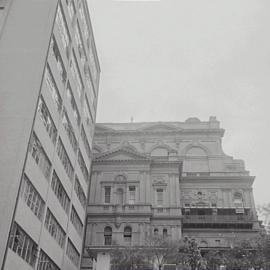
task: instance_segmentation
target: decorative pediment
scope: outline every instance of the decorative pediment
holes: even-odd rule
[[[165,132],[178,131],[182,130],[177,127],[173,125],[160,122],[161,123],[158,123],[150,124],[139,129],[140,131],[151,132]]]
[[[140,160],[144,159],[146,160],[148,159],[147,156],[136,151],[135,151],[129,147],[123,147],[121,148],[113,149],[96,156],[95,161],[112,160]]]

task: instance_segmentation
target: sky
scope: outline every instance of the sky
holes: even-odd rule
[[[215,116],[225,130],[223,145],[225,153],[237,159],[243,159],[251,175],[256,176],[254,187],[255,203],[260,204],[270,202],[270,182],[268,170],[270,163],[270,127],[269,123],[270,107],[270,0],[174,0],[146,1],[88,0],[89,10],[92,22],[101,69],[97,122],[130,122],[132,116],[135,122],[158,121],[184,121],[190,117],[197,117],[203,121],[208,121],[209,116]]]

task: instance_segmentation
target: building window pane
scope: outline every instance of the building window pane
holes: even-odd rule
[[[24,173],[23,177],[22,182],[20,193],[20,195],[21,197],[34,214],[35,215],[37,216],[39,220],[42,220],[44,211],[44,208],[45,204],[40,195],[34,187],[26,175]]]
[[[66,131],[67,135],[69,139],[69,141],[75,153],[76,154],[78,147],[78,143],[75,134],[74,130],[70,121],[67,114],[66,110],[64,108],[63,112],[62,123]]]
[[[87,125],[89,134],[90,134],[90,137],[93,138],[94,128],[94,122],[91,112],[88,100],[86,94],[85,97],[83,106],[83,110],[84,116],[86,120]],[[90,143],[92,143],[91,141]]]
[[[106,228],[105,226],[104,233],[104,245],[111,245],[112,243],[112,228],[108,226]]]
[[[65,211],[67,213],[68,213],[70,204],[70,200],[62,184],[55,171],[53,171],[53,174],[51,183],[51,187],[61,205]]]
[[[9,248],[19,255],[19,256],[34,268],[35,266],[37,255],[38,246],[37,245],[28,234],[26,234],[18,224],[14,222],[12,226],[11,232],[9,240]]]
[[[134,186],[130,186],[129,189],[129,204],[133,204],[135,203],[136,191],[136,187]]]
[[[56,219],[48,208],[47,207],[47,211],[45,221],[45,226],[48,231],[53,238],[54,238],[61,248],[63,248],[64,247],[65,239],[66,236],[64,231],[57,221]]]
[[[74,174],[74,170],[67,153],[62,142],[60,138],[58,139],[57,150],[56,149],[58,156],[61,161],[66,172],[69,177],[69,178],[72,182],[72,179]]]
[[[60,269],[52,260],[43,250],[40,250],[38,263],[37,270],[60,270]]]
[[[78,267],[79,266],[80,256],[79,252],[77,250],[70,240],[69,238],[68,241],[66,253],[69,258],[73,263],[74,265]]]
[[[87,136],[86,135],[85,131],[83,126],[82,125],[81,132],[81,137],[86,151],[87,155],[89,158],[90,160],[91,158],[91,151]]]
[[[73,225],[80,236],[82,237],[83,233],[83,224],[80,219],[78,215],[78,214],[73,206],[72,207],[71,215],[70,219]]]
[[[86,205],[86,196],[81,185],[77,176],[75,176],[75,182],[74,189],[77,196],[83,208],[85,209]]]
[[[130,244],[131,244],[132,238],[132,231],[131,227],[125,227],[124,230],[124,239],[125,243]]]
[[[84,160],[80,150],[79,149],[78,156],[78,163],[81,169],[83,175],[86,182],[88,182],[89,178],[88,180],[88,171]]]
[[[49,136],[54,144],[56,143],[57,131],[56,127],[54,123],[47,107],[42,97],[40,97],[38,105],[38,112],[43,123]]]
[[[83,94],[83,85],[78,65],[74,51],[72,51],[71,59],[70,63],[70,67],[71,73],[75,82],[76,88],[76,90],[81,101]]]
[[[40,142],[35,134],[36,133],[33,133],[30,141],[29,153],[30,152],[32,157],[42,172],[46,179],[49,179],[51,171],[51,163],[48,158]]]
[[[105,203],[110,203],[111,201],[111,187],[105,187]]]
[[[158,206],[162,206],[163,204],[163,189],[158,189],[156,190],[157,200],[157,204]]]

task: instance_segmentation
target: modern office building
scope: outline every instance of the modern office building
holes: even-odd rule
[[[86,0],[26,0],[12,0],[6,1],[0,0],[0,153],[0,217],[0,265],[3,270],[25,269],[52,270],[60,269],[71,270],[79,269],[82,250],[86,208],[90,174],[92,150],[92,142],[94,131],[100,69]]]
[[[93,267],[104,270],[109,269],[110,259],[110,250],[116,247],[135,246],[143,246],[148,236],[159,235],[171,239],[178,240],[183,236],[189,236],[197,240],[202,249],[216,248],[228,248],[235,244],[237,239],[253,237],[260,229],[255,208],[252,189],[254,179],[245,168],[243,160],[238,160],[225,154],[222,148],[222,139],[224,131],[215,117],[210,117],[209,121],[203,122],[196,118],[190,118],[183,122],[96,124],[93,149],[95,156],[92,166],[89,200],[87,208],[87,226],[82,269],[90,269],[91,257],[96,259],[93,263]]]

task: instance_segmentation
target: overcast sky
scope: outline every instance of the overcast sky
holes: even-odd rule
[[[100,84],[97,122],[129,122],[132,115],[135,122],[148,121],[184,121],[189,117],[196,117],[206,122],[211,115],[216,116],[225,132],[223,147],[226,154],[245,161],[246,167],[256,178],[254,186],[256,204],[270,202],[270,180],[269,176],[270,162],[270,130],[269,126],[270,108],[270,0],[164,0],[147,2],[104,0],[88,0],[88,1],[102,73]]]

